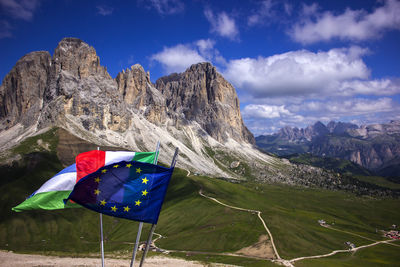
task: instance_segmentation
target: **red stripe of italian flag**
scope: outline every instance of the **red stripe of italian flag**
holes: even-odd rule
[[[118,162],[123,161],[137,161],[149,163],[153,163],[156,156],[157,158],[156,152],[142,152],[120,151],[106,151],[94,150],[79,154],[76,158],[76,162],[77,178],[76,182],[87,175],[96,171],[100,168],[107,165]]]

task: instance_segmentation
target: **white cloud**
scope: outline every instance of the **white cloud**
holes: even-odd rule
[[[182,72],[184,71],[193,64],[204,62],[215,62],[225,64],[226,60],[221,56],[218,50],[214,46],[216,41],[209,39],[203,39],[187,44],[179,44],[175,46],[171,47],[165,47],[162,51],[151,56],[151,60],[161,63],[166,73],[177,72]]]
[[[319,114],[320,116],[333,117],[337,118],[354,116],[367,115],[373,113],[378,113],[391,112],[399,108],[396,104],[392,99],[387,97],[375,99],[362,98],[344,99],[340,99],[324,101],[316,101],[304,102],[301,106],[299,111],[304,113],[311,114]]]
[[[0,7],[8,13],[11,17],[24,20],[29,21],[33,18],[34,13],[37,7],[39,6],[40,2],[39,0],[0,0]]]
[[[343,96],[360,95],[379,95],[383,96],[384,95],[388,96],[398,94],[400,93],[400,79],[393,80],[387,79],[380,79],[376,80],[361,81],[359,80],[349,81],[345,81],[341,83],[338,89],[340,93],[341,91]]]
[[[360,57],[369,51],[358,47],[352,47],[344,49],[333,49],[326,52],[321,51],[316,53],[305,50],[295,51],[268,57],[246,58],[229,61],[225,70],[224,75],[239,88],[250,93],[255,97],[290,96],[320,96],[345,94],[354,89],[341,86],[343,82],[368,78],[370,71]]]
[[[185,7],[184,3],[180,0],[151,0],[147,1],[144,1],[148,8],[154,8],[159,14],[164,15],[172,15],[180,13],[184,11]]]
[[[233,18],[228,16],[225,12],[220,13],[216,15],[214,14],[212,10],[208,9],[207,8],[204,12],[204,13],[208,21],[210,22],[211,26],[211,32],[214,32],[223,37],[233,40],[237,39],[239,34],[239,31]]]
[[[215,50],[214,49],[215,41],[210,39],[203,39],[196,41],[195,44],[198,48],[200,54],[204,57],[208,59],[208,60],[212,58],[213,55]]]
[[[97,12],[99,14],[103,16],[107,16],[112,14],[114,9],[111,7],[106,6],[102,5],[103,6],[96,6]]]
[[[160,52],[151,56],[151,59],[160,62],[163,66],[166,71],[170,73],[173,72],[182,72],[191,65],[197,63],[206,61],[206,59],[199,54],[199,52],[188,45],[179,44],[175,46],[168,48],[169,47],[164,47],[163,51]]]
[[[327,41],[335,39],[359,41],[378,38],[385,30],[400,30],[400,1],[396,0],[385,0],[383,6],[377,8],[368,14],[365,10],[355,10],[347,9],[341,14],[337,15],[330,12],[319,13],[317,10],[317,5],[307,6],[303,7],[304,19],[293,26],[289,34],[296,41],[304,44],[308,44],[321,41]]]
[[[243,117],[248,118],[262,118],[266,119],[275,118],[279,118],[285,116],[289,116],[293,115],[291,112],[286,109],[284,105],[279,106],[273,105],[261,105],[252,104],[245,106],[245,107],[242,112]]]

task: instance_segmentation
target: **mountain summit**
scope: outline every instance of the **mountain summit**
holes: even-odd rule
[[[2,150],[6,150],[25,138],[52,127],[61,127],[76,136],[100,145],[117,146],[135,150],[153,150],[158,139],[162,141],[166,161],[173,152],[173,147],[180,146],[183,157],[180,162],[184,167],[214,175],[233,176],[217,166],[207,153],[205,148],[224,147],[228,144],[238,153],[239,158],[257,157],[268,162],[271,158],[253,149],[254,137],[244,124],[240,111],[239,101],[234,87],[222,77],[210,63],[201,63],[193,65],[184,72],[163,77],[154,84],[150,81],[150,74],[137,64],[121,72],[113,79],[108,73],[106,67],[102,66],[94,48],[77,38],[65,38],[58,44],[53,56],[43,51],[30,53],[20,59],[3,81],[0,87],[0,139]]]

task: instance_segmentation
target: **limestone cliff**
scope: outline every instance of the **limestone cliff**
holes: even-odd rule
[[[244,124],[240,112],[239,100],[233,86],[228,82],[217,72],[216,68],[209,63],[199,63],[192,66],[183,73],[179,74],[173,74],[169,76],[160,78],[156,82],[156,87],[165,96],[168,109],[174,119],[176,124],[187,121],[195,121],[200,124],[205,131],[220,142],[224,142],[231,138],[239,142],[244,142],[255,143],[254,137],[249,131]],[[177,116],[172,115],[173,111]]]
[[[119,91],[128,106],[133,107],[138,112],[144,115],[147,119],[153,123],[160,124],[164,123],[166,120],[166,108],[165,99],[159,91],[155,89],[150,80],[149,73],[146,73],[141,65],[137,64],[131,67],[131,68],[119,73],[115,79],[118,85]]]
[[[0,87],[0,130],[8,129],[17,123],[20,123],[27,126],[33,122],[37,121],[40,112],[42,108],[43,100],[43,96],[47,86],[50,70],[51,60],[50,53],[42,51],[40,52],[33,52],[26,55],[20,59],[9,73],[5,77]]]

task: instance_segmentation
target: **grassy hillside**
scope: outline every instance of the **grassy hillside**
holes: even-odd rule
[[[353,235],[321,227],[316,220],[323,219],[338,229],[350,232],[376,240],[384,240],[376,229],[387,229],[393,224],[400,225],[400,199],[376,199],[368,197],[360,197],[344,192],[276,185],[249,183],[235,184],[213,178],[197,176],[186,176],[187,172],[176,168],[170,184],[156,231],[165,237],[157,242],[158,246],[168,249],[205,252],[206,254],[186,253],[173,253],[173,255],[194,260],[235,264],[245,266],[274,266],[270,261],[207,254],[208,253],[233,252],[256,243],[258,238],[266,233],[256,215],[247,212],[229,209],[199,195],[198,191],[202,188],[204,194],[214,197],[227,204],[260,211],[272,233],[278,250],[282,258],[289,259],[304,256],[323,254],[339,249],[347,249],[345,242],[349,241],[359,246],[373,242]],[[26,154],[19,165],[0,168],[0,249],[24,252],[35,252],[68,255],[82,254],[96,256],[99,249],[99,235],[98,214],[83,208],[55,211],[30,211],[19,213],[11,212],[10,208],[21,202],[49,178],[63,168],[54,151],[45,151]],[[299,261],[295,266],[380,266],[394,266],[400,262],[400,248],[388,245],[378,245],[353,254],[347,253],[327,258]],[[108,254],[130,256],[137,229],[137,222],[104,216],[105,249]],[[147,237],[148,225],[146,225],[142,237]],[[56,144],[57,135],[53,137]]]

